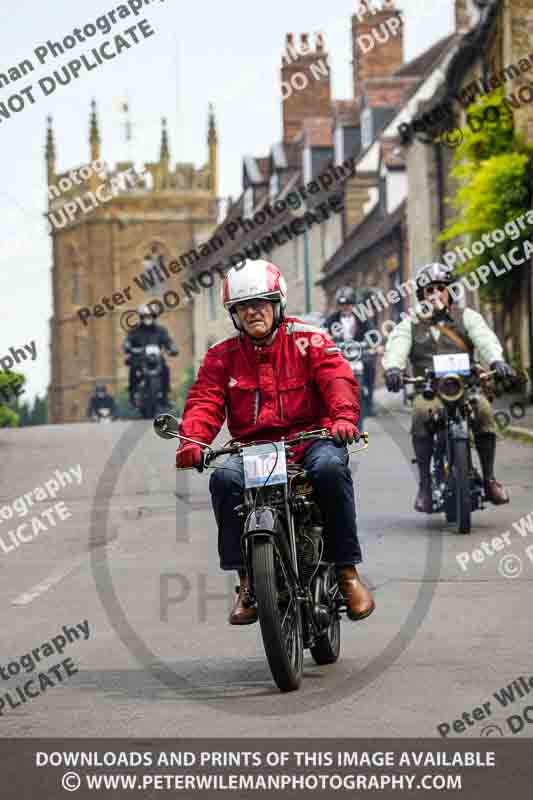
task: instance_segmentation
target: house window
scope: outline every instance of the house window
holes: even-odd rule
[[[303,152],[303,178],[305,183],[311,182],[313,178],[312,161],[312,152],[310,147],[306,147]]]
[[[77,305],[81,304],[80,281],[80,276],[78,271],[75,271],[72,275],[72,283],[71,300],[72,304]]]
[[[254,198],[253,193],[253,187],[249,187],[244,191],[243,206],[243,217],[247,218],[251,217],[253,213]]]
[[[207,295],[208,307],[208,320],[212,321],[217,319],[217,293],[214,286],[209,286]]]
[[[334,139],[335,163],[336,167],[342,165],[344,161],[344,132],[343,127],[339,125],[335,130]]]
[[[293,240],[294,254],[294,270],[296,281],[300,282],[303,278],[302,273],[302,261],[299,244],[302,237],[298,237]]]
[[[369,147],[373,140],[373,122],[372,111],[370,108],[366,108],[361,115],[361,121],[362,149],[364,150]]]

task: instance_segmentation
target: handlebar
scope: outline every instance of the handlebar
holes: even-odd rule
[[[291,439],[282,439],[278,442],[265,441],[241,443],[237,442],[216,450],[206,443],[182,435],[178,433],[180,422],[170,414],[158,415],[154,421],[154,430],[163,439],[177,439],[197,445],[202,449],[202,461],[198,468],[201,471],[217,458],[223,455],[232,455],[241,452],[243,448],[269,443],[282,444],[287,448],[309,440],[318,439],[336,441],[325,428],[312,431],[306,431]],[[367,449],[369,436],[367,432],[361,432],[357,438],[357,442],[363,441],[364,445],[361,449]]]
[[[210,463],[219,457],[225,455],[231,455],[239,453],[243,448],[255,446],[258,442],[241,443],[237,442],[233,445],[209,452],[203,454],[203,461],[206,468]],[[337,441],[324,429],[317,431],[306,432],[292,439],[283,439],[278,442],[271,442],[277,444],[282,444],[287,447],[314,439],[319,439],[325,441]],[[356,441],[363,441],[365,446],[368,446],[368,440],[369,436],[367,432],[361,432]]]
[[[404,385],[420,384],[436,378],[434,371],[430,370],[426,370],[425,377],[403,377],[403,381]],[[485,372],[479,372],[478,370],[474,369],[471,374],[483,381],[488,379],[496,375],[496,370],[492,370]]]

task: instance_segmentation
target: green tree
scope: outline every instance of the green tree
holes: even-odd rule
[[[472,125],[463,130],[464,140],[454,153],[454,162],[451,174],[457,181],[458,187],[453,197],[447,200],[456,210],[456,219],[439,237],[442,242],[461,237],[477,240],[497,229],[504,230],[507,237],[480,256],[473,255],[469,261],[456,267],[458,273],[468,274],[492,259],[497,260],[514,246],[518,246],[533,233],[533,225],[525,223],[523,231],[508,224],[526,214],[531,208],[531,197],[533,148],[515,129],[512,114],[504,103],[504,91],[500,89],[481,97],[469,107],[468,112]],[[479,288],[481,299],[503,304],[504,315],[512,313],[521,290],[525,264],[498,277],[491,272],[487,282]],[[515,348],[519,350],[517,329],[514,325]]]
[[[17,400],[16,392],[23,386],[26,380],[24,375],[5,371],[0,373],[0,427],[19,427],[20,417],[16,410]]]
[[[47,398],[36,395],[32,404],[28,401],[21,403],[17,400],[13,409],[19,417],[19,426],[22,427],[47,424],[48,420],[48,407]]]

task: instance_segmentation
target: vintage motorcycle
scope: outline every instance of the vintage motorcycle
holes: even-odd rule
[[[143,347],[131,348],[131,354],[132,362],[135,368],[137,381],[135,393],[136,406],[144,419],[151,419],[166,409],[163,402],[163,358],[160,347],[154,344],[148,344]]]
[[[274,679],[279,689],[284,692],[298,689],[302,679],[304,649],[309,649],[316,663],[323,665],[336,663],[340,652],[340,615],[347,607],[338,587],[334,565],[323,560],[323,525],[320,512],[313,496],[313,489],[305,470],[299,465],[286,462],[292,446],[312,440],[332,440],[326,429],[303,433],[290,440],[257,444],[233,442],[218,450],[178,434],[178,422],[172,415],[164,414],[154,419],[154,429],[159,436],[166,439],[176,438],[197,444],[204,449],[199,472],[221,456],[237,454],[242,457],[244,470],[244,502],[235,509],[244,521],[241,543],[250,580],[251,602],[256,603],[266,656]],[[351,453],[366,449],[369,435],[363,432],[359,438],[365,443]]]
[[[334,342],[350,365],[353,374],[359,385],[360,416],[358,422],[359,426],[362,427],[365,419],[368,415],[369,411],[369,392],[364,380],[365,361],[372,359],[376,356],[376,350],[365,341],[347,340],[342,340],[335,338]]]
[[[110,423],[114,421],[110,408],[98,408],[95,412],[91,418],[91,420],[97,423],[101,424],[105,424]]]
[[[471,513],[476,510],[483,510],[485,497],[483,480],[479,471],[473,464],[472,453],[472,427],[477,411],[477,403],[483,383],[494,375],[495,371],[483,372],[479,364],[470,365],[470,356],[465,353],[433,356],[434,369],[425,371],[424,377],[412,378],[404,377],[404,384],[413,384],[425,399],[431,400],[437,395],[443,403],[443,409],[431,414],[426,424],[434,439],[431,472],[433,513],[445,513],[447,522],[456,525],[458,533],[467,534],[471,532]]]

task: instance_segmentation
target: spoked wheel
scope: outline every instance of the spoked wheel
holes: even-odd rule
[[[255,541],[253,545],[252,559],[256,600],[263,641],[270,669],[277,686],[283,692],[293,691],[300,687],[303,669],[303,635],[300,606],[287,585],[280,569],[276,570],[276,556],[273,544],[269,541]]]
[[[329,606],[331,617],[329,625],[325,632],[316,641],[315,645],[310,648],[311,655],[317,664],[324,665],[335,663],[339,659],[341,638],[340,625],[340,616],[337,610],[335,602],[332,596],[336,583],[333,573],[334,568],[330,567],[324,578],[323,584],[324,588],[322,602]]]
[[[469,443],[465,440],[456,440],[454,443],[454,457],[453,468],[455,489],[456,511],[456,521],[458,532],[462,534],[468,534],[471,530],[471,502],[470,479],[469,448]]]

